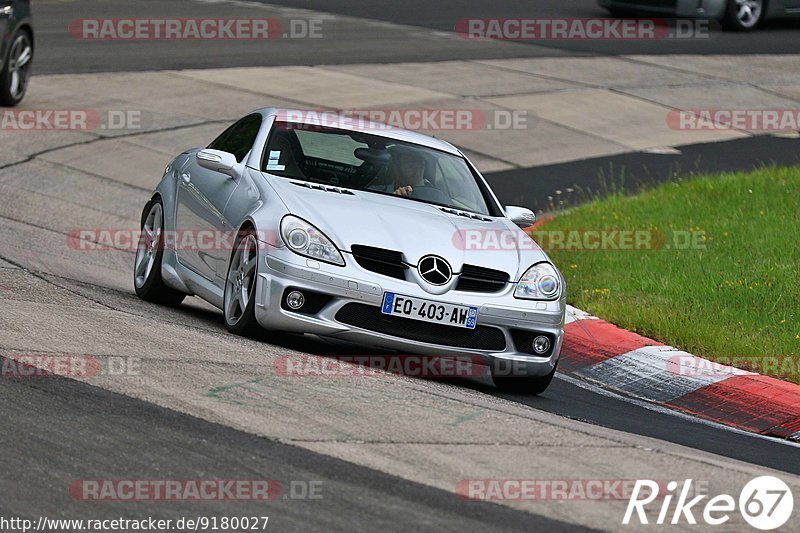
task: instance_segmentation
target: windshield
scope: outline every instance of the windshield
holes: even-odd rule
[[[386,194],[487,215],[494,215],[496,210],[483,187],[462,157],[417,145],[371,134],[289,122],[276,122],[270,135],[262,170],[281,177],[382,194]]]

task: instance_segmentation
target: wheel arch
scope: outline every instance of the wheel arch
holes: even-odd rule
[[[151,197],[145,204],[142,211],[140,219],[140,228],[144,224],[146,216],[148,215],[149,211],[153,204],[156,200],[160,200],[163,207],[163,199],[160,193],[154,193]]]
[[[226,276],[228,271],[230,268],[231,262],[237,249],[238,239],[240,234],[244,231],[248,230],[252,230],[257,233],[257,227],[252,217],[248,216],[242,222],[239,226],[236,231],[236,236],[233,241],[233,245],[228,255],[228,258],[226,264]]]
[[[251,229],[256,230],[257,228],[255,222],[252,218],[252,217],[247,216],[249,217],[245,218],[239,228],[239,232],[245,229]]]
[[[36,41],[34,32],[32,26],[30,22],[26,20],[17,27],[17,31],[23,31],[27,34],[30,39],[33,50],[34,56],[36,49]]]

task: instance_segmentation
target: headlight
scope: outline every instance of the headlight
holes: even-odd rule
[[[515,298],[537,300],[551,300],[556,299],[559,294],[560,288],[559,276],[554,267],[549,263],[543,262],[535,265],[528,269],[519,281],[514,294]]]
[[[288,215],[281,222],[281,234],[285,243],[291,250],[300,255],[337,265],[344,266],[345,262],[341,254],[334,244],[322,232],[312,225],[297,217]]]

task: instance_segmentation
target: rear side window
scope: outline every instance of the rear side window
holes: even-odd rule
[[[257,113],[246,116],[228,128],[206,148],[219,150],[231,153],[235,156],[238,162],[242,162],[245,157],[250,151],[256,139],[262,123],[262,116]]]

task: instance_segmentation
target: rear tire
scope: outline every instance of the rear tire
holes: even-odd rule
[[[29,34],[21,29],[16,31],[11,39],[7,57],[0,75],[0,106],[15,106],[21,102],[25,95],[30,75],[30,68],[33,57],[33,45]]]
[[[533,396],[541,394],[548,388],[556,372],[556,367],[546,376],[501,376],[493,375],[493,380],[495,385],[500,391],[515,394],[533,395]]]
[[[144,209],[141,226],[142,229],[134,263],[134,286],[136,294],[143,300],[172,307],[178,306],[182,302],[186,295],[165,285],[161,275],[161,270],[164,248],[163,244],[164,240],[164,212],[161,198],[156,198]]]
[[[728,3],[723,21],[723,28],[730,31],[737,31],[742,32],[751,31],[755,29],[763,19],[764,11],[764,0],[728,0]]]

